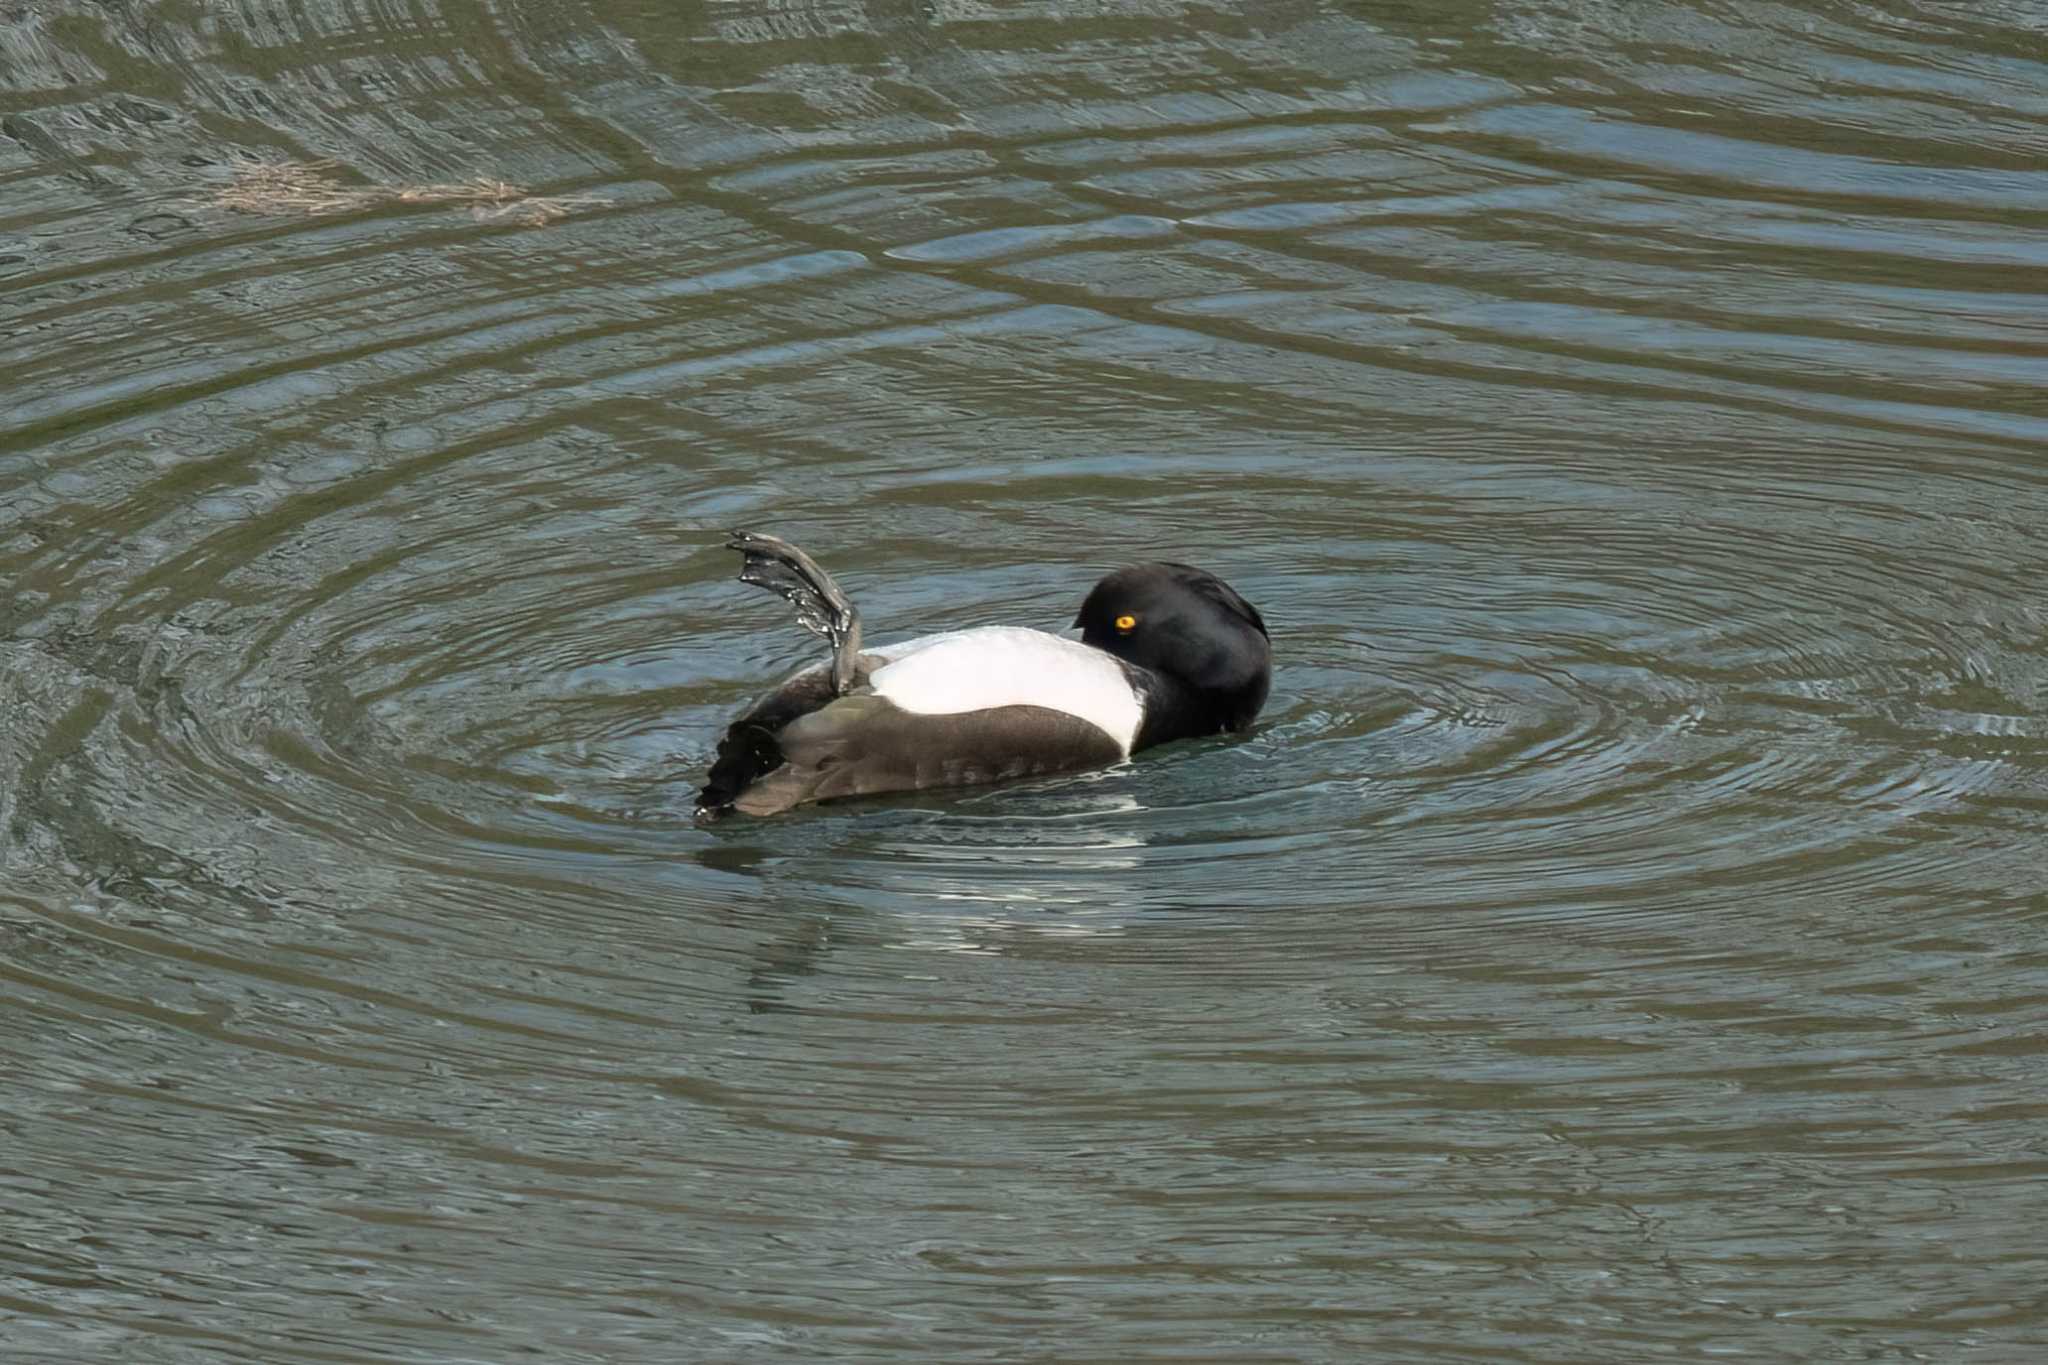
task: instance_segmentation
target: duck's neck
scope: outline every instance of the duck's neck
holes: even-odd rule
[[[1132,752],[1181,739],[1201,737],[1244,728],[1254,717],[1264,699],[1265,685],[1255,684],[1230,692],[1196,689],[1165,675],[1145,671],[1137,684],[1145,696],[1144,718],[1132,745]]]

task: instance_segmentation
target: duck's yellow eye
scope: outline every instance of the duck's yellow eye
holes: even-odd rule
[[[1129,613],[1117,617],[1114,622],[1115,628],[1121,633],[1129,634],[1137,625],[1137,618]]]

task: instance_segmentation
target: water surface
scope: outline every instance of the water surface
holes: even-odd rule
[[[16,1361],[1205,1360],[2036,1360],[2048,1346],[2046,1022],[2048,392],[2048,35],[2031,5],[1914,3],[837,3],[127,6],[52,0],[0,13],[0,1237],[0,1342]],[[718,546],[729,524],[780,531],[838,571],[879,637],[1002,622],[1062,627],[1097,574],[1136,557],[1182,558],[1219,572],[1265,611],[1279,666],[1256,732],[1073,778],[691,829],[690,794],[726,717],[817,648]],[[587,202],[544,225],[389,199],[335,215],[231,213],[212,198],[246,158],[330,162],[337,183],[388,188],[489,176]]]

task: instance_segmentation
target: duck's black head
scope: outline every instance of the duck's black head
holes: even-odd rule
[[[1259,611],[1215,575],[1183,564],[1156,562],[1124,567],[1101,580],[1085,599],[1075,623],[1083,632],[1083,641],[1153,674],[1161,683],[1148,689],[1146,716],[1134,748],[1181,738],[1247,728],[1264,703],[1270,686],[1270,643]]]

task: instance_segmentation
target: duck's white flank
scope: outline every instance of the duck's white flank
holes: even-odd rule
[[[890,661],[869,676],[871,690],[905,710],[922,714],[951,714],[1014,705],[1040,706],[1074,715],[1104,730],[1128,755],[1142,720],[1142,707],[1120,662],[1103,651],[1037,630],[1013,627],[986,627],[934,635],[870,649],[868,653]]]

